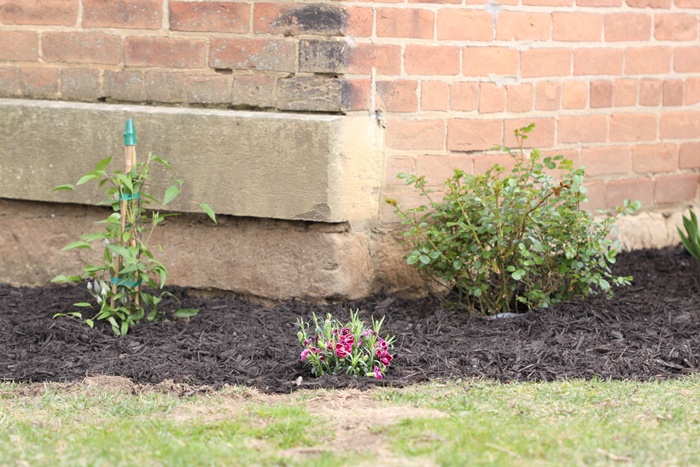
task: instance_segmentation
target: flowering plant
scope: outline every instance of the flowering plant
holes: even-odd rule
[[[384,318],[378,321],[372,320],[371,328],[366,327],[364,322],[358,318],[359,311],[350,311],[350,321],[344,325],[329,314],[322,321],[313,313],[314,335],[309,335],[309,325],[299,318],[296,323],[301,329],[297,334],[300,343],[303,347],[300,357],[301,361],[311,365],[311,371],[314,376],[321,376],[327,374],[335,375],[342,373],[355,376],[365,376],[383,379],[384,373],[394,357],[389,353],[393,348],[395,337],[387,335],[383,339],[379,333]]]

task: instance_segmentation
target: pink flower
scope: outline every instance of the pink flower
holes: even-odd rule
[[[352,335],[351,330],[349,328],[345,327],[346,328],[342,328],[341,332],[341,336],[345,336]]]
[[[311,339],[307,339],[303,341],[303,344],[305,347],[310,345],[312,342],[312,340]]]
[[[387,351],[379,350],[377,350],[376,355],[384,366],[389,366],[393,358]]]
[[[385,340],[380,337],[378,339],[379,348],[384,351],[387,351],[388,349],[388,344]]]
[[[300,357],[302,362],[306,361],[307,358],[310,352],[310,350],[308,349],[304,349],[301,353]]]
[[[383,376],[378,366],[375,366],[374,369],[374,375],[376,379],[381,380],[383,379]]]
[[[352,347],[354,343],[354,336],[351,334],[347,335],[342,335],[339,337],[339,341],[345,346],[351,348],[353,348]]]
[[[335,355],[339,358],[344,358],[351,354],[350,353],[345,347],[343,344],[339,343],[335,345]]]

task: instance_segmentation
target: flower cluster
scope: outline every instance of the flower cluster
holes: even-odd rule
[[[309,326],[299,318],[296,324],[302,329],[298,334],[299,341],[303,348],[300,356],[301,361],[311,366],[311,371],[314,376],[344,374],[356,376],[365,376],[383,379],[385,371],[390,365],[394,357],[390,353],[394,338],[387,335],[384,339],[379,334],[384,318],[379,321],[372,320],[372,328],[366,328],[364,323],[358,318],[359,311],[350,311],[350,321],[344,325],[329,314],[324,320],[320,320],[314,313],[312,317],[315,329],[313,335],[309,335]]]

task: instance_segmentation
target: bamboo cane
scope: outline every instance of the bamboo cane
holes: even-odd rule
[[[130,173],[132,169],[137,165],[135,147],[137,143],[134,125],[132,119],[128,119],[126,123],[126,127],[124,135],[125,153],[125,174]],[[131,232],[129,243],[131,247],[136,246],[137,222],[139,221],[135,217],[130,228]],[[126,208],[131,207],[130,211],[132,214],[137,212],[137,207],[140,201],[136,197],[136,193],[133,193],[132,199],[124,202]],[[137,285],[134,288],[134,302],[138,307],[140,303],[139,291],[141,286]],[[122,239],[123,234],[126,229],[126,213],[122,212],[121,220],[122,224]],[[135,282],[138,284],[138,270],[135,276]],[[126,205],[127,201],[131,205]]]

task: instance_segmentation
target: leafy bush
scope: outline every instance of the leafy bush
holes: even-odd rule
[[[395,200],[387,199],[408,229],[403,233],[410,249],[406,259],[440,283],[455,288],[458,304],[480,314],[492,314],[519,311],[523,308],[547,306],[600,291],[612,294],[613,287],[630,284],[631,277],[618,277],[611,274],[609,266],[621,248],[619,242],[610,239],[615,217],[607,216],[598,221],[587,211],[580,209],[580,203],[585,202],[584,171],[562,156],[542,158],[540,151],[534,148],[528,155],[523,149],[523,142],[535,126],[531,125],[515,131],[518,144],[516,151],[504,148],[514,159],[515,166],[510,174],[503,166],[495,165],[483,174],[471,175],[459,169],[445,183],[446,193],[442,201],[433,200],[424,176],[400,174],[407,184],[419,190],[430,204],[403,210]],[[617,209],[619,214],[634,213],[640,203],[625,201],[624,206]],[[550,173],[560,171],[561,178],[557,179]]]
[[[92,317],[84,320],[90,327],[94,327],[94,320],[108,320],[115,334],[124,335],[134,325],[145,317],[150,320],[163,320],[164,314],[159,305],[165,296],[173,296],[166,292],[156,295],[149,293],[147,288],[162,289],[167,279],[166,265],[154,258],[149,246],[149,242],[156,226],[174,214],[164,214],[144,209],[149,203],[158,201],[144,190],[151,170],[151,164],[156,162],[172,172],[170,165],[159,157],[149,154],[147,161],[136,164],[127,174],[117,170],[110,174],[107,169],[111,162],[111,157],[101,160],[92,171],[80,178],[76,185],[81,185],[93,181],[98,183],[100,187],[106,186],[105,195],[106,199],[99,204],[112,207],[113,212],[105,219],[97,223],[105,225],[103,231],[83,235],[80,240],[68,244],[63,250],[80,248],[91,249],[93,242],[98,242],[103,250],[102,263],[84,266],[82,276],[56,276],[51,282],[74,283],[87,280],[87,287],[100,309]],[[183,179],[172,177],[174,184],[166,188],[161,205],[167,205],[181,193]],[[193,309],[181,309],[175,312],[176,317],[187,317],[198,313]],[[83,313],[79,311],[55,314],[55,316],[72,316],[83,320]],[[215,214],[208,205],[202,203],[201,206],[216,223]],[[54,190],[74,190],[75,186],[68,184],[54,188]],[[92,307],[92,303],[82,302],[73,305],[83,309]]]
[[[686,249],[695,259],[700,260],[700,230],[697,217],[691,209],[690,214],[690,218],[683,216],[683,222],[685,231],[685,235],[678,227],[678,232],[681,238],[683,244]]]
[[[311,366],[311,371],[314,376],[345,374],[349,375],[374,377],[382,380],[386,368],[390,366],[393,357],[389,352],[393,347],[394,338],[387,335],[384,339],[379,334],[384,318],[379,321],[372,320],[372,327],[368,329],[358,316],[358,312],[350,310],[350,321],[344,325],[329,314],[324,320],[320,320],[314,312],[313,316],[314,328],[313,335],[309,335],[309,325],[299,318],[297,324],[301,329],[297,335],[300,343],[303,347],[300,357],[302,361]]]

